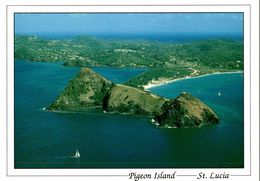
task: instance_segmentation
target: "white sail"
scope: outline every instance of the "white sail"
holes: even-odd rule
[[[78,150],[76,150],[76,152],[74,156],[75,158],[79,158],[80,156],[80,154]]]
[[[218,96],[221,96],[221,94],[222,93],[218,92]]]

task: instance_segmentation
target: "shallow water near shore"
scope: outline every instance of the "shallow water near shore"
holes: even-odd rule
[[[15,61],[15,68],[15,168],[204,168],[223,167],[235,168],[244,166],[244,148],[243,92],[243,74],[222,74],[207,76],[199,78],[182,80],[165,85],[152,88],[148,91],[170,98],[176,97],[183,91],[189,92],[199,98],[213,109],[221,119],[221,123],[215,126],[197,129],[158,129],[150,122],[150,118],[142,116],[103,113],[102,110],[95,110],[83,113],[57,113],[44,111],[41,109],[52,103],[73,76],[78,72],[80,68],[70,67],[65,67],[58,63],[40,63],[21,61]],[[109,79],[120,83],[144,70],[137,69],[126,69],[96,68],[95,70]],[[72,158],[77,148],[81,154],[80,158]]]

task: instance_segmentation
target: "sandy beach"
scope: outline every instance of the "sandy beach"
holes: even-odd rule
[[[193,76],[190,75],[185,77],[180,78],[172,79],[171,78],[167,79],[166,78],[162,80],[153,80],[147,84],[143,86],[145,90],[147,90],[151,88],[164,85],[174,82],[187,79],[196,78],[212,75],[221,74],[228,74],[239,73],[243,73],[243,71],[235,71],[233,72],[216,72],[208,74],[197,75]]]

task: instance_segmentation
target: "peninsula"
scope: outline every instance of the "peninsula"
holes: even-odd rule
[[[187,93],[183,93],[175,99],[171,100],[153,94],[149,92],[138,89],[137,88],[111,82],[89,68],[83,67],[77,75],[72,79],[64,90],[52,104],[46,108],[46,110],[53,111],[85,111],[94,108],[101,108],[105,112],[112,112],[144,115],[153,118],[155,125],[166,128],[197,128],[218,123],[220,118],[208,107],[198,99]]]

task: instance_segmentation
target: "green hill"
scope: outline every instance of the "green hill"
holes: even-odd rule
[[[88,68],[81,68],[80,72],[69,82],[65,89],[58,97],[55,102],[54,102],[47,108],[48,110],[59,111],[69,110],[74,111],[82,111],[90,108],[97,107],[101,107],[103,103],[103,100],[108,93],[109,91],[114,85],[112,82],[106,79],[92,70]]]
[[[149,92],[142,91],[138,89],[131,87],[123,85],[118,84],[112,88],[107,102],[106,109],[108,111],[126,113],[142,114],[149,115],[155,115],[159,113],[160,113],[162,105],[168,100],[159,96],[152,94]]]
[[[158,123],[160,127],[172,127],[176,128],[185,127],[189,128],[193,127],[202,127],[213,124],[218,124],[219,120],[218,116],[206,105],[197,98],[188,93],[181,93],[178,97],[165,104],[162,109],[162,113],[156,116],[154,120]]]

